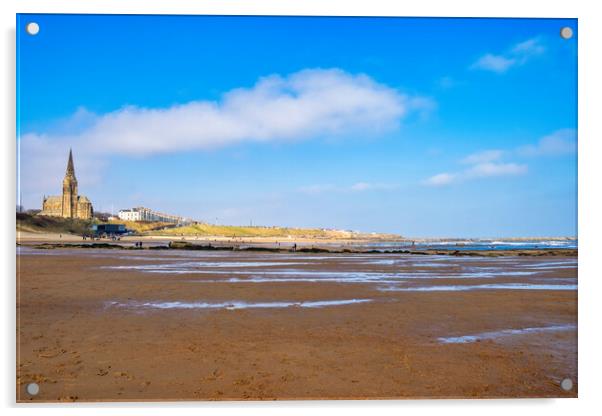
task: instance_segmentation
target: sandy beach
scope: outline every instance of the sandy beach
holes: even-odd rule
[[[17,350],[17,399],[21,402],[42,401],[239,400],[420,398],[577,397],[577,257],[503,257],[499,258],[407,255],[401,254],[321,254],[167,250],[37,249],[23,244],[18,247]],[[24,388],[33,381],[40,385],[39,395],[29,396]],[[559,384],[567,377],[575,383],[571,391],[564,391]]]

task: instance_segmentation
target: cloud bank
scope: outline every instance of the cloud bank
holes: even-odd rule
[[[525,146],[518,149],[519,153],[526,156],[552,156],[576,153],[577,149],[577,133],[575,129],[562,129],[540,139],[537,144]]]
[[[503,162],[499,160],[508,152],[497,149],[492,149],[471,154],[467,156],[460,161],[461,164],[468,165],[465,169],[458,172],[445,172],[434,175],[424,181],[424,184],[430,186],[444,186],[473,179],[504,176],[510,176],[521,175],[527,173],[528,169],[527,165],[509,162]]]
[[[527,173],[529,167],[525,164],[493,162],[485,162],[483,163],[478,163],[463,171],[452,173],[446,172],[435,175],[425,180],[423,184],[430,186],[443,186],[479,178],[483,178],[505,176],[512,176],[521,175]]]
[[[404,94],[363,74],[351,74],[338,69],[306,69],[288,76],[272,75],[260,79],[251,88],[237,88],[226,93],[217,101],[195,101],[166,108],[146,108],[130,106],[106,114],[93,116],[81,109],[73,116],[74,120],[85,119],[85,124],[74,133],[65,128],[52,133],[28,133],[20,137],[22,188],[31,191],[54,190],[64,172],[66,155],[70,146],[74,149],[80,182],[85,185],[98,180],[109,155],[140,156],[189,151],[214,149],[249,142],[286,142],[325,137],[345,137],[363,135],[376,135],[396,129],[402,119],[412,113],[421,115],[436,107],[431,98]]]
[[[522,175],[528,173],[528,167],[525,163],[505,162],[500,161],[504,156],[519,157],[549,157],[573,154],[577,151],[577,131],[573,129],[561,129],[541,138],[536,144],[524,146],[511,150],[490,149],[472,154],[462,159],[461,163],[469,166],[463,170],[456,172],[443,172],[432,176],[423,181],[424,185],[437,187],[444,186],[479,178]]]
[[[463,159],[461,163],[468,164],[479,164],[483,163],[492,162],[498,160],[503,156],[504,152],[501,150],[496,149],[494,150],[488,150],[472,154]]]
[[[489,71],[501,74],[507,72],[510,68],[523,65],[533,58],[542,54],[545,52],[545,48],[539,38],[532,38],[514,45],[508,49],[505,53],[501,54],[486,53],[473,63],[470,68]]]

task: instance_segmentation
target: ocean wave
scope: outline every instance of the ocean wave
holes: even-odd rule
[[[483,290],[568,290],[570,291],[577,290],[577,285],[555,284],[540,284],[518,283],[499,283],[497,284],[462,285],[442,285],[434,286],[412,287],[407,287],[391,286],[377,288],[381,291],[398,291],[419,292],[442,291],[460,291]]]

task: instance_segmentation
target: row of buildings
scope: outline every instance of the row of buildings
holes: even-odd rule
[[[42,209],[38,215],[53,216],[66,218],[91,219],[94,214],[92,203],[87,197],[78,194],[78,183],[75,174],[72,152],[70,149],[69,153],[66,173],[62,185],[62,195],[54,196],[44,196],[43,200]],[[126,221],[146,221],[161,222],[179,224],[187,222],[185,218],[178,216],[162,213],[143,207],[137,207],[129,209],[120,210],[118,214],[119,219]]]
[[[186,222],[185,218],[178,216],[163,213],[152,210],[148,208],[142,207],[137,207],[135,208],[127,209],[118,211],[118,215],[119,219],[126,221],[147,221],[158,222],[173,223],[178,224]]]

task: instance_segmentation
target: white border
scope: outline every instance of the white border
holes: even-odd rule
[[[147,0],[88,0],[81,2],[70,0],[3,0],[0,4],[3,36],[0,68],[3,96],[0,102],[3,131],[2,152],[2,218],[0,232],[2,262],[4,266],[2,300],[2,356],[0,378],[1,405],[8,408],[7,415],[17,411],[24,414],[66,415],[81,414],[84,410],[92,414],[165,414],[176,410],[182,414],[210,413],[215,414],[247,412],[253,414],[279,413],[296,414],[327,414],[341,410],[353,415],[374,412],[399,415],[403,412],[421,411],[428,414],[465,415],[471,414],[504,415],[518,411],[544,412],[548,415],[574,413],[593,413],[595,408],[601,408],[599,387],[602,376],[599,352],[601,348],[599,322],[602,316],[599,298],[602,275],[596,251],[601,237],[601,164],[600,106],[602,65],[599,51],[602,38],[602,20],[596,10],[594,1],[556,1],[528,2],[524,0],[479,1],[473,0],[423,0],[404,3],[382,0],[220,0],[210,1],[172,0],[154,3]],[[14,404],[15,362],[15,227],[14,223],[15,193],[15,16],[16,12],[27,13],[207,14],[395,16],[502,17],[579,17],[579,313],[579,399],[533,400],[395,401],[240,403],[203,403],[63,405],[23,406]]]

